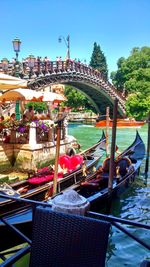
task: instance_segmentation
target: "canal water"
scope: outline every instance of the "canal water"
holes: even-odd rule
[[[113,202],[112,209],[112,215],[122,218],[143,223],[148,224],[150,223],[150,169],[146,179],[144,173],[145,164],[144,160],[141,169],[140,174],[132,185],[126,192],[121,195],[121,198],[117,199]],[[114,227],[111,229],[110,240],[108,248],[106,267],[121,267],[125,266],[130,267],[135,267],[140,266],[140,263],[145,259],[150,259],[150,255],[149,251],[144,248],[129,237],[115,228]],[[101,136],[102,132],[102,128],[96,128],[92,125],[74,124],[70,124],[68,130],[69,134],[77,138],[78,141],[81,145],[82,150],[86,149],[99,140]],[[119,147],[119,151],[123,151],[123,149],[128,147],[133,141],[135,137],[136,133],[136,128],[129,129],[117,129],[116,140],[117,146]],[[129,230],[140,238],[148,243],[150,242],[150,231],[125,226]],[[147,144],[147,125],[139,129],[138,130],[141,136],[144,141],[145,145]],[[18,267],[27,267],[28,263],[29,257],[25,257],[14,266]],[[110,128],[109,139],[111,141],[111,130]]]

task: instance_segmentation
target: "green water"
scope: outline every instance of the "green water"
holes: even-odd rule
[[[150,220],[150,211],[149,207],[150,201],[150,172],[148,173],[148,177],[146,180],[144,174],[145,162],[143,161],[140,175],[129,189],[118,199],[113,202],[112,213],[114,215],[125,219],[134,220],[144,223],[149,224]],[[150,255],[149,251],[145,249],[130,238],[115,228],[112,228],[110,235],[110,240],[108,248],[106,267],[120,267],[124,266],[131,267],[135,267],[140,266],[140,262],[148,257],[150,260]],[[81,145],[82,151],[99,140],[102,133],[102,129],[96,128],[91,125],[74,124],[70,124],[68,130],[69,134],[77,138],[78,141]],[[119,151],[123,151],[123,149],[129,146],[133,141],[135,137],[136,133],[136,129],[118,129],[116,136],[116,142],[119,148]],[[142,239],[149,243],[150,237],[150,231],[146,230],[136,229],[132,227],[128,227],[128,230],[135,234]],[[138,130],[145,144],[147,143],[147,126],[144,126]],[[14,266],[21,267],[27,267],[28,263],[29,257],[25,257]],[[111,131],[110,129],[109,138],[111,141]]]

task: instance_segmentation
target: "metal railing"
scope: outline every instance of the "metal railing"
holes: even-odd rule
[[[21,63],[21,67],[19,73],[21,78],[29,79],[28,84],[30,88],[38,90],[42,87],[48,84],[62,81],[63,80],[84,80],[84,81],[97,86],[101,88],[102,91],[107,94],[110,98],[114,99],[117,97],[119,101],[119,106],[125,114],[125,98],[123,94],[119,91],[118,91],[116,87],[107,80],[102,73],[95,69],[87,65],[77,61],[70,59],[63,61],[61,60],[57,61],[41,60],[37,59],[34,64],[34,65],[31,69],[27,61]],[[13,75],[14,73],[13,63],[9,63],[7,73]],[[0,63],[0,73],[2,70],[2,63]]]

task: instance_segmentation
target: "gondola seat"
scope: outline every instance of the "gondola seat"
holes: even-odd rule
[[[30,261],[30,267],[51,267],[49,266],[58,267],[104,267],[106,255],[108,240],[109,235],[110,223],[86,217],[74,215],[55,212],[49,208],[41,207],[37,207],[35,211],[33,226],[32,243]]]
[[[93,190],[98,189],[102,189],[108,187],[108,175],[104,173],[103,172],[103,177],[100,177],[98,180],[97,178],[87,181],[81,183],[80,186],[83,190],[84,188],[86,189]]]
[[[95,158],[91,155],[85,155],[84,157],[83,155],[83,160],[93,160]]]

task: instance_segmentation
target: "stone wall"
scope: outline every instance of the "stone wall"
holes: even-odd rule
[[[91,112],[83,112],[85,113],[81,112],[70,112],[67,116],[68,121],[77,121],[83,119],[84,122],[94,122],[96,121],[97,115],[95,113]]]
[[[0,168],[0,172],[3,172],[8,171],[14,169],[18,171],[20,171],[35,170],[36,168],[41,166],[45,164],[51,160],[55,158],[56,146],[56,141],[55,143],[51,142],[44,142],[46,143],[38,144],[34,144],[34,146],[33,146],[29,144],[6,144],[0,145],[0,157],[1,161]],[[75,142],[75,138],[74,137],[70,138],[68,135],[65,140],[61,140],[60,147],[60,154],[64,154],[70,145],[74,142]]]
[[[1,144],[0,147],[0,172],[4,172],[8,170],[11,170],[13,165],[14,159],[14,155],[13,144]]]

